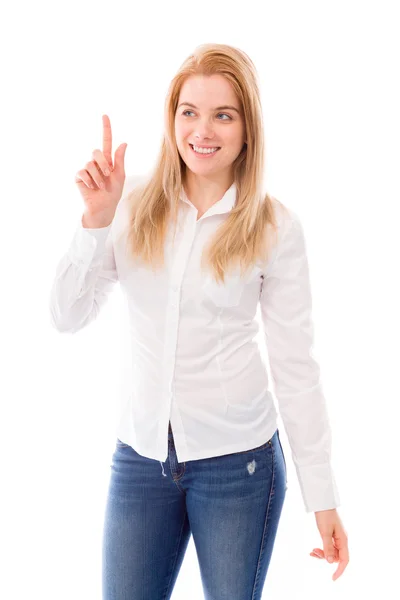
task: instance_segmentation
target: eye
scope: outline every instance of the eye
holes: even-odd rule
[[[218,113],[218,115],[223,115],[227,116],[229,120],[232,120],[232,117],[226,113]],[[184,116],[187,116],[186,113],[193,113],[193,111],[187,110],[186,110],[182,112],[183,117]],[[223,119],[219,119],[217,120],[221,120]],[[223,120],[225,120],[224,118]]]

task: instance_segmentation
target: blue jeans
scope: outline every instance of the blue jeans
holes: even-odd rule
[[[209,458],[178,463],[171,426],[168,435],[168,457],[165,463],[144,457],[118,439],[114,453],[104,521],[102,556],[102,580],[103,600],[170,600],[191,534],[192,534],[198,560],[205,600],[260,600],[272,553],[287,487],[286,464],[277,429],[271,439],[255,449]]]

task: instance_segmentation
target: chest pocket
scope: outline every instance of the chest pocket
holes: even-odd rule
[[[215,281],[208,273],[202,288],[207,297],[218,307],[233,307],[239,304],[246,285],[256,285],[260,277],[261,271],[260,267],[255,266],[248,274],[244,276],[239,273],[231,274],[233,273],[226,274],[224,283]]]

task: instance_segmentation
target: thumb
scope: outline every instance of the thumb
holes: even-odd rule
[[[327,535],[323,535],[322,538],[325,557],[329,563],[333,562],[335,558],[335,549],[333,545],[332,538],[332,536]]]
[[[114,164],[116,169],[121,172],[124,173],[125,169],[124,162],[127,145],[126,143],[123,143],[116,149],[115,154]]]

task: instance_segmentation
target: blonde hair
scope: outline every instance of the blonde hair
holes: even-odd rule
[[[201,264],[210,269],[216,281],[224,281],[224,272],[235,263],[239,263],[242,272],[252,267],[259,258],[266,261],[269,255],[267,228],[278,229],[272,200],[277,202],[285,209],[281,203],[263,191],[264,147],[263,121],[257,74],[251,59],[241,50],[225,44],[205,44],[198,47],[183,63],[170,84],[164,106],[164,117],[165,129],[158,157],[149,179],[130,193],[127,199],[130,213],[127,238],[129,253],[142,259],[144,263],[153,267],[164,265],[164,246],[168,220],[172,219],[175,235],[183,180],[186,167],[177,149],[174,123],[181,87],[187,78],[194,75],[208,76],[218,74],[224,77],[232,86],[242,107],[247,142],[233,164],[234,181],[237,189],[236,203],[223,223],[204,249]]]

